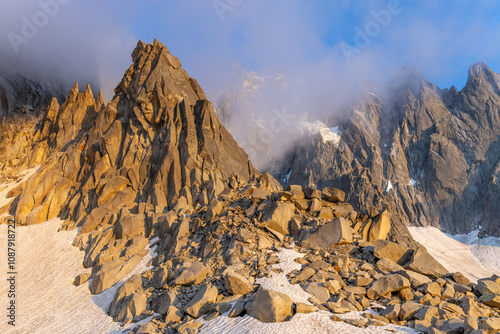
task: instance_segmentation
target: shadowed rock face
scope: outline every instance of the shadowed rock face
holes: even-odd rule
[[[7,117],[11,117],[27,115],[41,115],[45,110],[53,97],[64,99],[63,93],[64,89],[62,84],[58,84],[57,81],[51,81],[38,77],[26,75],[20,72],[14,72],[2,64],[0,67],[0,119]]]
[[[498,179],[500,168],[500,75],[493,73],[485,63],[479,63],[470,68],[467,84],[460,93],[455,87],[444,90],[437,88],[413,68],[408,65],[389,83],[385,92],[377,95],[369,93],[354,105],[341,123],[342,140],[338,147],[334,144],[317,141],[297,149],[288,156],[281,175],[289,175],[288,184],[314,185],[318,187],[332,186],[344,190],[347,195],[347,200],[357,208],[364,209],[374,206],[379,212],[384,207],[391,207],[393,223],[392,235],[400,239],[406,237],[400,234],[399,224],[428,225],[435,226],[452,233],[465,233],[481,225],[488,233],[500,235],[500,228],[497,223],[500,215],[500,185]],[[388,181],[394,186],[389,190]]]
[[[100,96],[96,102],[89,87],[81,94],[76,85],[61,108],[54,99],[48,109],[43,122],[36,132],[33,154],[38,162],[44,162],[39,172],[29,181],[20,197],[15,211],[17,220],[23,223],[37,223],[61,214],[81,224],[88,223],[85,230],[91,230],[101,224],[103,217],[112,213],[116,214],[124,207],[138,211],[136,204],[141,203],[161,211],[184,197],[188,204],[206,203],[224,189],[224,182],[235,175],[242,180],[248,180],[258,173],[251,164],[248,157],[218,120],[198,83],[183,70],[178,59],[170,54],[165,46],[157,41],[152,45],[139,42],[132,55],[133,62],[116,88],[114,97],[105,107]],[[99,206],[99,212],[95,211],[88,220],[87,216]]]

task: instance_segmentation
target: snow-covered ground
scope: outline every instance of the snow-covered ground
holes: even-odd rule
[[[324,311],[318,311],[307,314],[295,314],[290,321],[278,323],[263,323],[248,315],[242,317],[232,318],[227,317],[227,313],[209,321],[202,321],[203,325],[200,330],[200,334],[244,333],[249,334],[271,333],[302,334],[338,333],[355,334],[360,333],[379,334],[391,332],[394,333],[411,333],[415,334],[419,332],[412,329],[404,327],[392,325],[387,325],[382,327],[370,326],[364,329],[353,326],[342,322],[338,322],[330,320],[332,313]],[[311,295],[302,290],[299,284],[291,285],[285,275],[292,271],[301,267],[294,259],[305,255],[290,249],[283,248],[276,254],[281,262],[271,267],[281,269],[282,273],[275,273],[269,278],[263,278],[256,281],[260,285],[272,290],[287,294],[295,302],[304,302],[310,304],[306,301]],[[343,318],[360,318],[363,312],[351,312],[340,316]]]
[[[448,235],[433,227],[410,227],[409,230],[415,240],[425,246],[429,253],[445,267],[449,272],[461,272],[474,282],[481,278],[489,277],[494,274],[500,275],[500,238],[491,237],[480,239],[476,231],[466,235]]]
[[[69,334],[77,333],[82,334],[111,333],[115,334],[122,333],[119,324],[114,322],[105,312],[115,293],[120,283],[98,295],[92,296],[89,291],[87,283],[77,287],[73,286],[72,282],[75,276],[91,269],[84,269],[82,265],[84,253],[71,245],[77,231],[57,232],[61,224],[60,219],[53,219],[47,222],[37,225],[16,227],[16,242],[17,282],[16,311],[17,315],[15,328],[7,325],[6,312],[2,312],[0,327],[0,333],[37,333],[44,334],[48,333]],[[122,281],[145,270],[151,256],[150,252]],[[0,256],[0,280],[5,283],[7,268],[7,258],[5,253]],[[0,306],[3,311],[7,306],[7,284],[1,283],[0,288]],[[7,252],[7,244],[6,235],[7,225],[0,225],[0,243],[2,251]]]

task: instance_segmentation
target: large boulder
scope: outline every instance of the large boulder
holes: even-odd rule
[[[169,308],[173,306],[178,300],[178,296],[176,291],[174,290],[169,290],[164,294],[162,294],[159,298],[154,304],[153,310],[158,313],[162,315],[165,315],[169,310]]]
[[[164,287],[168,284],[169,276],[169,271],[166,265],[167,264],[161,264],[155,271],[151,280],[151,284],[155,289],[159,289]]]
[[[409,280],[402,276],[397,274],[385,276],[375,281],[368,290],[367,293],[368,298],[375,300],[382,296],[387,294],[405,289],[411,287]]]
[[[142,279],[140,275],[134,275],[128,280],[119,287],[115,293],[114,297],[109,309],[109,315],[113,317],[117,321],[123,321],[116,318],[117,316],[127,304],[126,301],[127,298],[137,291],[139,291],[142,285]]]
[[[481,296],[479,300],[486,305],[497,308],[500,308],[500,297],[499,295],[491,294],[485,294]]]
[[[352,231],[347,220],[343,218],[335,218],[333,221],[322,226],[312,235],[303,242],[302,246],[306,248],[310,248],[318,250],[326,250],[336,245],[343,244],[348,244],[352,243],[353,239]]]
[[[292,199],[296,200],[300,200],[305,198],[305,195],[302,189],[302,186],[298,185],[289,185],[286,189],[286,191],[290,192],[292,195]]]
[[[186,306],[184,311],[191,316],[196,318],[209,312],[213,305],[217,299],[218,293],[217,288],[210,284],[205,284],[200,289]]]
[[[185,270],[178,276],[173,280],[172,285],[182,285],[187,286],[200,284],[207,276],[209,274],[209,270],[200,262],[193,262],[189,268]]]
[[[399,318],[402,320],[411,320],[411,319],[420,309],[424,307],[422,304],[412,301],[407,301],[401,305],[400,313],[399,314]]]
[[[262,322],[271,323],[276,322],[280,322],[288,320],[292,317],[292,299],[287,295],[260,287],[256,293],[255,298],[248,311],[251,316]]]
[[[98,294],[114,285],[128,273],[133,269],[146,253],[143,251],[127,260],[120,258],[114,261],[108,262],[102,265],[99,271],[95,273],[92,277],[92,281],[90,285],[90,290],[92,294]]]
[[[329,187],[325,187],[322,192],[323,195],[327,201],[334,202],[344,202],[345,200],[345,192],[339,189]]]
[[[403,265],[411,259],[412,251],[408,248],[396,243],[386,240],[380,239],[375,241],[374,246],[374,256],[380,259],[385,258],[389,259],[398,264]]]
[[[295,211],[295,205],[290,203],[284,202],[278,202],[273,205],[266,211],[264,216],[265,226],[286,236],[289,232],[289,221],[293,218]]]
[[[436,260],[430,255],[424,247],[419,246],[413,255],[413,257],[407,265],[406,263],[405,268],[412,270],[427,276],[436,277],[440,277],[445,276],[449,271],[445,268]]]
[[[239,274],[232,271],[229,271],[224,278],[226,290],[231,294],[236,295],[244,295],[252,291],[253,291],[253,286],[246,278]]]
[[[147,305],[147,294],[143,291],[138,291],[127,297],[124,303],[124,306],[118,315],[113,319],[116,321],[122,322],[123,325],[128,324],[137,319],[140,315],[146,311]]]
[[[486,295],[490,294],[495,295],[500,295],[500,284],[499,284],[494,281],[486,279],[478,281],[478,282],[476,286],[476,290],[482,295]]]
[[[386,239],[389,232],[391,228],[391,217],[389,212],[390,211],[386,210],[379,215],[371,226],[369,230],[368,237],[368,242],[374,242],[380,239]]]
[[[480,329],[486,332],[487,333],[499,333],[500,331],[500,318],[496,318],[490,317],[492,318],[485,319],[481,324]]]
[[[431,283],[431,279],[426,276],[410,270],[403,270],[396,273],[406,278],[410,281],[410,283],[413,288],[417,288],[427,283]]]
[[[402,267],[396,263],[389,259],[385,258],[381,258],[376,264],[376,268],[383,271],[390,272],[396,272],[404,269]]]
[[[109,313],[113,318],[114,321],[122,322],[123,325],[130,323],[139,317],[142,313],[146,311],[147,303],[147,294],[141,289],[142,283],[142,279],[140,275],[135,275],[123,284],[116,292],[112,303],[110,307]]]
[[[307,292],[313,296],[318,300],[320,304],[324,304],[325,303],[330,299],[330,295],[329,290],[325,287],[324,287],[322,283],[310,283],[305,285],[303,289]]]

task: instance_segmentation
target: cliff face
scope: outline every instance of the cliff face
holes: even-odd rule
[[[139,43],[133,53],[133,62],[116,88],[114,98],[105,107],[100,96],[96,101],[89,87],[80,94],[77,84],[61,107],[53,99],[34,136],[35,140],[31,154],[32,164],[42,163],[40,170],[26,185],[24,190],[11,209],[20,223],[33,224],[58,216],[68,218],[90,231],[102,224],[104,216],[109,217],[123,209],[138,211],[137,203],[162,211],[178,202],[181,197],[189,204],[206,204],[224,189],[224,183],[233,177],[235,181],[249,179],[258,174],[249,161],[248,157],[218,120],[199,85],[181,67],[179,60],[170,54],[165,46],[155,40],[154,44]]]
[[[481,226],[490,234],[500,235],[498,223],[500,190],[497,178],[500,171],[500,104],[499,75],[495,73],[483,62],[470,67],[468,82],[460,93],[453,87],[449,90],[440,90],[410,66],[406,66],[388,85],[382,94],[369,93],[350,109],[340,126],[342,140],[338,146],[316,140],[293,151],[287,156],[285,166],[277,176],[290,175],[286,182],[293,184],[339,187],[346,192],[350,201],[358,208],[368,208],[372,206],[379,211],[384,207],[390,207],[398,224],[427,225],[435,226],[452,233],[464,233]]]
[[[7,117],[23,115],[41,115],[45,111],[47,106],[53,97],[64,99],[63,93],[64,89],[62,85],[54,81],[47,80],[39,77],[32,77],[18,72],[14,73],[10,70],[0,67],[0,119]]]
[[[28,167],[30,163],[29,158],[36,126],[47,109],[47,107],[53,98],[57,99],[64,100],[63,89],[62,84],[35,76],[30,76],[21,72],[15,72],[11,69],[5,68],[5,62],[0,59],[0,95],[0,171],[4,177],[11,174],[16,174]]]

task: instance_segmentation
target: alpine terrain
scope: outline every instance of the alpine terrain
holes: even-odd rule
[[[500,78],[483,63],[472,66],[464,90],[440,90],[409,65],[377,93],[365,93],[342,118],[320,120],[283,156],[275,159],[270,169],[257,171],[249,157],[218,118],[200,85],[184,71],[179,60],[156,39],[151,45],[139,42],[132,54],[132,62],[107,104],[100,93],[96,98],[89,85],[81,92],[78,83],[63,100],[54,85],[21,77],[0,80],[1,123],[0,128],[0,220],[5,228],[15,220],[20,237],[34,244],[18,246],[18,252],[40,259],[19,271],[23,278],[45,283],[23,296],[25,308],[17,312],[33,312],[14,326],[1,322],[2,333],[75,333],[75,322],[79,333],[495,333],[500,332],[500,279],[486,269],[479,274],[466,270],[456,270],[417,241],[426,241],[407,226],[433,226],[450,233],[467,233],[480,227],[483,234],[500,235],[498,224],[500,187],[497,177],[500,170]],[[69,279],[66,290],[88,293],[88,303],[97,305],[101,315],[115,322],[116,329],[105,329],[95,313],[73,317],[66,300],[51,302],[51,315],[42,307],[29,307],[43,301],[42,294]],[[217,111],[227,123],[231,116],[231,101],[217,100]],[[78,275],[64,270],[60,259],[79,258]],[[51,267],[40,267],[45,257],[56,259]],[[47,233],[55,222],[59,232]],[[52,318],[60,312],[70,320]],[[0,288],[1,296],[7,296],[8,287]]]

